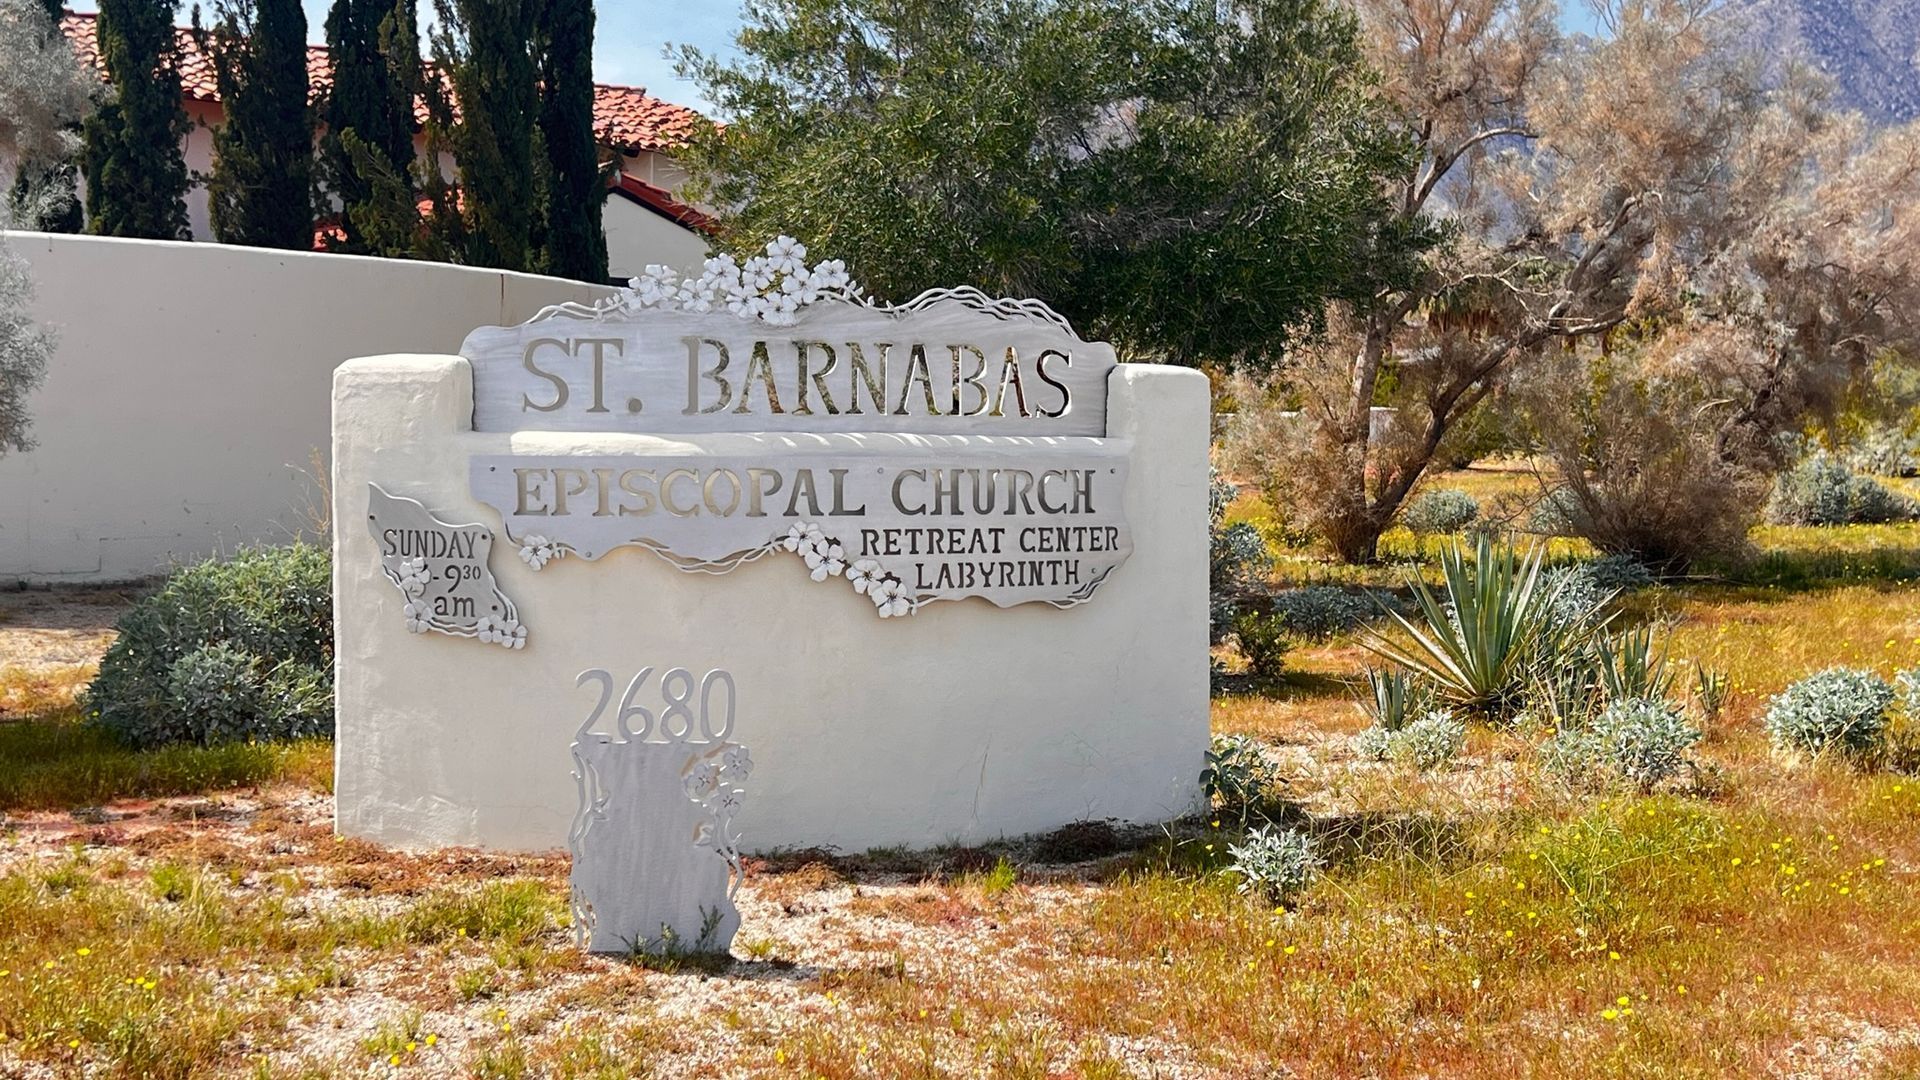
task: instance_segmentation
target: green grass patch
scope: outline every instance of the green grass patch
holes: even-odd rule
[[[121,745],[107,733],[70,715],[0,725],[0,810],[68,809],[101,804],[119,798],[175,795],[276,782],[302,783],[331,791],[333,744],[319,739],[280,743],[232,743],[209,747],[178,745],[140,752]]]

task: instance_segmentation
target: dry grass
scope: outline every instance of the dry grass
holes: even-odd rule
[[[0,1075],[19,1075],[996,1077],[1537,1076],[1913,1076],[1920,1070],[1920,779],[1779,757],[1758,725],[1766,697],[1802,674],[1838,662],[1888,673],[1920,663],[1920,586],[1811,574],[1812,587],[1696,583],[1639,594],[1629,616],[1669,620],[1672,659],[1726,670],[1736,689],[1698,752],[1721,771],[1711,793],[1576,799],[1540,780],[1532,732],[1475,731],[1459,763],[1433,775],[1357,760],[1347,740],[1365,722],[1349,705],[1366,654],[1351,637],[1288,655],[1289,677],[1259,692],[1215,700],[1215,730],[1256,734],[1284,768],[1288,819],[1312,834],[1328,862],[1320,881],[1284,909],[1240,894],[1227,874],[1228,823],[1193,822],[1142,838],[1084,825],[1039,842],[925,853],[793,853],[752,863],[730,969],[663,971],[575,952],[565,922],[565,858],[454,851],[409,855],[330,835],[323,753],[281,771],[294,786],[111,806],[104,822],[14,811],[0,857]],[[1801,566],[1832,566],[1849,535],[1761,537]],[[105,752],[47,728],[37,755],[47,769]],[[1906,526],[1885,549],[1920,548],[1920,527]],[[0,779],[29,759],[0,744]]]
[[[229,744],[211,747],[185,745],[144,752],[125,748],[101,730],[83,723],[70,711],[36,719],[0,724],[0,811],[95,806],[115,799],[160,796],[279,782],[298,782],[331,790],[333,744],[318,739],[286,744]]]

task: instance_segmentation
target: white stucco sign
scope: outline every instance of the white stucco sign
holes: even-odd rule
[[[894,308],[868,303],[834,263],[811,265],[785,241],[743,264],[720,257],[691,279],[656,268],[607,302],[551,307],[523,325],[474,329],[458,356],[387,356],[348,361],[334,378],[334,489],[335,533],[337,812],[341,832],[408,846],[467,844],[583,853],[577,894],[598,914],[595,947],[730,935],[735,916],[711,899],[723,878],[703,834],[732,852],[790,846],[933,845],[1039,831],[1082,819],[1163,820],[1193,807],[1207,739],[1207,379],[1194,371],[1123,363],[1039,303],[947,289]],[[693,749],[676,729],[598,734],[580,722],[581,685],[629,686],[605,715],[634,716],[636,674],[666,657],[675,694],[691,672],[725,672],[752,709]],[[752,799],[702,795],[694,778],[743,776],[752,745]],[[700,833],[714,798],[725,802],[726,829]],[[651,890],[632,905],[622,883],[639,876]]]

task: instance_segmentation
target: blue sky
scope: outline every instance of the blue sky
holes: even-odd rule
[[[709,107],[695,86],[678,78],[665,54],[666,45],[692,44],[710,52],[730,49],[741,8],[737,0],[603,0],[598,4],[595,55],[596,79],[602,82],[642,86],[663,99],[704,109]],[[1597,24],[1583,0],[1563,0],[1561,27],[1568,32],[1593,32]],[[303,0],[308,15],[310,39],[319,41],[330,0]],[[95,3],[75,3],[75,10],[94,10]],[[431,0],[420,0],[424,14],[431,10]]]
[[[597,4],[595,63],[597,81],[642,86],[666,100],[702,108],[707,104],[695,88],[674,75],[672,62],[663,56],[667,44],[693,44],[709,51],[729,48],[741,7],[733,0],[603,0]],[[308,17],[310,41],[322,41],[324,20],[331,0],[302,0]],[[97,11],[97,0],[70,2],[72,10]],[[430,15],[433,0],[419,0],[423,16]],[[181,22],[185,24],[191,2],[181,6]]]

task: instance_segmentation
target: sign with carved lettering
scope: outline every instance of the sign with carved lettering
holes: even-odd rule
[[[527,633],[512,602],[498,587],[488,565],[494,538],[491,528],[482,524],[455,525],[436,518],[417,500],[395,496],[369,483],[368,529],[378,546],[383,574],[403,596],[401,614],[410,633],[433,631],[517,649],[524,647]]]
[[[1062,318],[1033,302],[993,301],[970,290],[935,293],[900,308],[880,308],[846,300],[811,303],[780,323],[718,310],[669,309],[614,305],[507,327],[482,327],[469,334],[461,349],[474,371],[474,428],[479,431],[750,432],[907,432],[936,434],[1105,435],[1105,379],[1117,361],[1111,345],[1081,341]]]
[[[1087,439],[1030,440],[991,437],[887,439],[889,446],[858,447],[843,436],[839,446],[797,450],[784,445],[757,456],[676,454],[475,456],[469,465],[472,494],[502,515],[508,539],[535,570],[565,558],[594,559],[627,545],[653,551],[684,571],[723,572],[769,555],[793,554],[816,582],[842,578],[884,617],[907,614],[933,600],[980,596],[1002,606],[1037,600],[1065,607],[1085,600],[1130,553],[1132,542],[1122,510],[1128,447],[1122,441]]]

